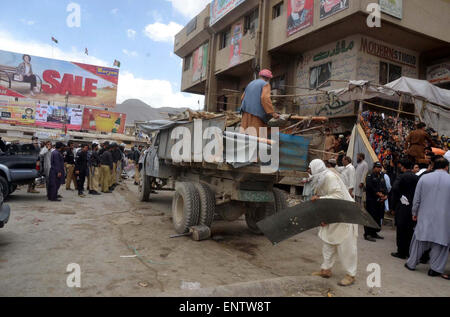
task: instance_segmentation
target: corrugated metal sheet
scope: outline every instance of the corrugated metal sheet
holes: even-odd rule
[[[308,168],[308,149],[310,144],[310,140],[306,138],[300,136],[296,136],[284,134],[280,134],[280,168],[279,166],[280,171],[296,171],[305,172]]]

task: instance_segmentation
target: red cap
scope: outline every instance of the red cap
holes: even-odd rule
[[[271,71],[267,69],[264,69],[260,71],[259,76],[261,77],[265,77],[271,79],[273,78],[273,75]]]

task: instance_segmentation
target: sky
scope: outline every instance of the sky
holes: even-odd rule
[[[182,66],[182,59],[173,54],[174,35],[179,31],[211,1],[209,0],[80,0],[73,1],[58,0],[18,0],[4,2],[0,11],[0,50],[3,50],[38,56],[112,67],[115,59],[121,61],[117,103],[133,98],[140,99],[153,107],[188,107],[199,110],[203,105],[204,97],[197,95],[180,93]],[[53,36],[60,42],[56,45],[50,40]],[[84,54],[87,47],[89,55]]]

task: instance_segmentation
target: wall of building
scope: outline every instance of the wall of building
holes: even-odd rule
[[[450,29],[450,6],[448,1],[436,0],[403,0],[403,18],[399,19],[383,13],[382,20],[386,21],[425,35],[444,41],[450,42],[450,32],[446,31]],[[314,12],[313,25],[305,28],[288,37],[287,32],[287,10],[288,0],[284,0],[283,11],[280,17],[271,20],[268,34],[269,40],[268,50],[271,50],[297,39],[309,33],[311,33],[356,13],[361,12],[368,14],[367,7],[370,3],[379,3],[379,0],[347,0],[349,8],[339,12],[324,19],[320,20],[320,0],[314,0]],[[271,8],[281,1],[279,0],[270,0]]]

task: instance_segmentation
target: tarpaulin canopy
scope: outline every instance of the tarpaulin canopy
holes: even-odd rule
[[[343,101],[368,100],[374,98],[380,98],[400,102],[401,97],[403,102],[410,102],[415,104],[415,114],[430,127],[438,131],[439,134],[450,135],[450,90],[440,88],[432,84],[425,80],[420,80],[406,77],[402,77],[397,80],[383,86],[376,85],[366,81],[349,81],[346,88],[329,91]]]

